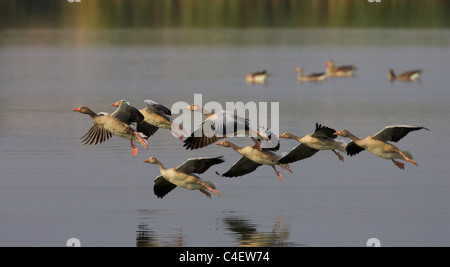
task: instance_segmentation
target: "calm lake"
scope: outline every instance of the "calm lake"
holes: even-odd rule
[[[365,246],[368,238],[378,238],[383,246],[450,246],[450,177],[447,138],[450,126],[450,98],[448,66],[450,59],[450,30],[444,29],[284,29],[280,28],[218,29],[90,29],[19,28],[1,30],[0,42],[0,246],[65,246],[69,238],[78,238],[83,246]],[[146,99],[152,99],[170,108],[177,101],[193,102],[195,94],[202,94],[203,102],[216,101],[224,105],[228,101],[279,103],[280,133],[287,131],[299,136],[313,132],[317,122],[338,130],[346,128],[361,138],[375,133],[388,125],[403,124],[427,127],[431,130],[412,132],[398,143],[398,147],[412,152],[419,167],[406,163],[404,172],[389,162],[364,151],[355,157],[346,156],[343,164],[331,151],[322,151],[310,158],[290,165],[294,174],[281,170],[285,182],[280,181],[269,166],[261,166],[253,173],[237,178],[223,178],[214,174],[224,172],[241,157],[232,149],[212,145],[195,151],[186,151],[179,140],[173,137],[168,130],[161,129],[149,139],[149,150],[140,147],[138,157],[132,157],[128,140],[115,137],[98,146],[84,146],[80,139],[93,123],[90,117],[71,110],[84,104],[97,112],[115,110],[108,105],[124,98],[140,109]],[[177,166],[190,157],[213,157],[221,155],[227,160],[199,176],[215,183],[222,196],[210,199],[198,192],[177,188],[161,200],[153,194],[153,179],[160,174],[157,166],[143,163],[149,156],[156,156],[167,167]],[[354,77],[332,79],[319,83],[298,83],[295,67],[303,67],[305,74],[324,71],[325,60],[333,59],[337,65],[356,65],[358,69]],[[388,68],[399,72],[419,68],[424,71],[419,82],[389,82]],[[246,84],[245,74],[264,69],[271,73],[266,84]],[[296,141],[282,139],[280,153],[287,152],[297,145]],[[244,138],[236,143],[251,144],[251,140]]]

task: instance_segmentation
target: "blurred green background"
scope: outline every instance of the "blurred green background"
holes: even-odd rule
[[[344,28],[362,27],[367,28],[445,28],[450,26],[449,14],[450,10],[450,0],[384,0],[380,3],[375,2],[371,3],[367,0],[83,0],[71,3],[67,0],[0,0],[0,28],[47,27],[74,28],[227,28],[281,27],[286,28],[309,28],[313,27]]]

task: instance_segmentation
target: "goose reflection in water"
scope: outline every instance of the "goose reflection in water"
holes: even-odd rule
[[[183,230],[182,228],[176,230],[176,234],[165,236],[158,236],[146,223],[142,223],[138,225],[136,240],[136,246],[139,247],[183,247],[186,245]]]
[[[289,226],[283,225],[283,219],[280,215],[277,220],[274,224],[271,231],[258,231],[257,228],[258,226],[250,221],[241,217],[235,216],[223,218],[223,221],[233,237],[237,239],[239,247],[272,247],[291,246],[295,245],[289,242],[288,243],[290,232]]]

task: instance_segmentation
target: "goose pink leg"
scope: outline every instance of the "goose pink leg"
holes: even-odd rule
[[[334,150],[332,150],[336,155],[337,157],[338,155],[339,161],[345,162],[344,161],[344,157],[338,152]]]
[[[130,140],[131,149],[132,151],[132,155],[136,157],[138,153],[138,149],[135,145],[134,147],[133,141]]]
[[[292,170],[287,166],[289,165],[284,164],[280,164],[279,166],[288,171],[291,173],[293,173]]]
[[[220,197],[220,195],[218,191],[206,185],[205,183],[201,182],[202,185],[209,190],[214,193],[218,196]]]
[[[146,149],[148,149],[148,147],[146,143],[139,134],[140,133],[135,132],[134,133],[138,138],[139,140]],[[133,148],[133,145],[132,146]]]
[[[274,170],[279,179],[283,182],[283,178],[281,174],[281,173],[276,170],[275,166],[272,166],[272,167]]]
[[[208,197],[211,198],[211,194],[205,190],[204,189],[200,189],[199,191],[204,194]]]
[[[405,169],[404,166],[404,164],[400,162],[396,161],[392,159],[392,162],[399,168],[403,170]]]
[[[399,154],[404,157],[405,160],[417,166],[418,166],[418,163],[415,161],[407,157],[403,152],[399,151]]]

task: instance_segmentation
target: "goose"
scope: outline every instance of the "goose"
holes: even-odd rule
[[[301,67],[297,67],[295,70],[299,73],[298,76],[298,81],[302,82],[303,81],[308,81],[312,82],[323,81],[327,78],[327,74],[325,73],[313,73],[306,76],[303,76],[303,70]]]
[[[326,60],[326,74],[330,77],[344,77],[353,76],[355,71],[358,69],[354,66],[350,65],[344,66],[340,66],[336,67],[335,68],[334,63],[332,60],[328,60],[327,62]]]
[[[189,137],[185,139],[183,147],[186,147],[186,150],[190,149],[192,150],[201,148],[209,145],[227,137],[243,133],[250,136],[255,143],[260,147],[260,143],[258,140],[270,140],[265,134],[258,131],[251,126],[249,120],[236,115],[232,112],[225,110],[223,110],[217,113],[213,113],[206,111],[197,104],[192,104],[184,109],[200,112],[207,117],[202,123],[202,124],[193,131]]]
[[[261,71],[250,73],[246,76],[246,79],[247,83],[265,83],[267,79],[268,75],[267,71],[266,70],[262,70],[264,71]]]
[[[131,103],[125,100],[120,100],[110,105],[118,108],[110,115],[113,117],[130,126],[133,122],[138,124],[143,123],[143,115],[135,108],[131,104]],[[82,138],[84,144],[92,144],[95,140],[95,145],[101,141],[101,139],[97,138],[95,131],[90,130]],[[146,135],[146,140],[153,132],[145,132],[144,135]],[[103,112],[96,114],[103,116],[109,113]],[[107,138],[111,137],[111,133]]]
[[[398,75],[395,75],[394,71],[391,69],[389,69],[389,74],[388,76],[390,81],[398,80],[409,81],[417,81],[419,77],[422,72],[422,70],[415,70],[407,71]]]
[[[146,103],[146,107],[139,110],[144,116],[144,121],[151,125],[155,126],[159,128],[170,129],[172,130],[172,134],[178,138],[183,142],[183,136],[178,132],[183,132],[180,126],[173,123],[174,120],[171,113],[171,110],[164,106],[165,105],[160,104],[155,101],[148,99],[144,101]],[[140,128],[138,124],[138,131]]]
[[[224,162],[222,155],[220,157],[208,158],[190,158],[177,167],[166,169],[160,161],[154,157],[147,158],[144,162],[152,164],[156,164],[159,166],[161,175],[156,178],[154,182],[154,193],[158,198],[162,198],[171,191],[178,186],[191,190],[198,190],[211,199],[211,195],[207,190],[214,192],[217,196],[221,196],[213,183],[208,181],[203,181],[196,175],[193,173],[201,174],[208,170],[212,166]]]
[[[94,122],[90,129],[81,139],[86,138],[82,141],[86,145],[91,145],[95,139],[95,144],[102,143],[107,140],[114,135],[122,137],[131,141],[130,142],[133,157],[134,156],[137,156],[138,151],[137,147],[133,145],[133,141],[141,143],[148,150],[147,142],[144,140],[145,136],[141,133],[136,131],[130,126],[124,123],[110,114],[103,113],[97,114],[87,107],[85,106],[81,106],[72,110],[74,111],[89,115],[94,121]]]
[[[112,116],[118,119],[128,125],[135,123],[137,124],[136,129],[138,132],[142,132],[146,137],[145,139],[147,139],[157,131],[158,127],[152,125],[146,122],[143,114],[137,109],[128,101],[124,100],[120,100],[109,105],[117,108],[112,114]]]
[[[397,142],[404,137],[410,132],[425,129],[429,131],[429,129],[422,127],[403,125],[395,125],[393,126],[387,126],[376,134],[368,136],[362,139],[358,138],[347,130],[344,129],[334,133],[334,134],[352,139],[352,141],[347,144],[346,149],[348,155],[352,156],[357,154],[364,150],[366,150],[379,157],[386,159],[391,159],[394,164],[400,169],[404,170],[404,164],[394,159],[404,160],[418,166],[417,162],[413,160],[413,156],[407,151],[402,151],[392,144],[387,143],[388,141]]]
[[[226,140],[215,144],[222,146],[233,148],[236,152],[243,156],[242,158],[238,160],[235,164],[231,166],[229,170],[222,174],[216,173],[218,175],[225,177],[236,177],[245,175],[252,172],[262,165],[267,165],[271,166],[280,180],[283,181],[283,177],[279,171],[274,167],[277,165],[286,170],[292,173],[292,172],[287,164],[278,163],[281,157],[273,152],[272,151],[278,148],[265,148],[261,150],[258,148],[256,144],[243,147],[240,147]]]
[[[320,150],[329,150],[333,151],[340,161],[344,162],[344,157],[338,152],[336,150],[343,152],[345,152],[346,144],[335,140],[337,136],[333,134],[337,131],[336,130],[316,123],[316,127],[314,132],[306,135],[302,137],[298,137],[288,132],[286,132],[279,136],[281,138],[292,139],[296,140],[301,143],[290,151],[290,152],[278,161],[285,164],[290,163],[311,157],[315,154]]]
[[[82,143],[85,145],[90,145],[94,144],[95,145],[100,144],[105,141],[112,137],[111,133],[107,131],[101,131],[99,130],[104,130],[97,127],[94,127],[95,123],[94,123],[87,133],[80,138],[81,140],[82,138]],[[109,114],[111,113],[104,112],[100,112],[96,114],[99,116],[104,116]],[[76,111],[76,108],[72,110]]]

